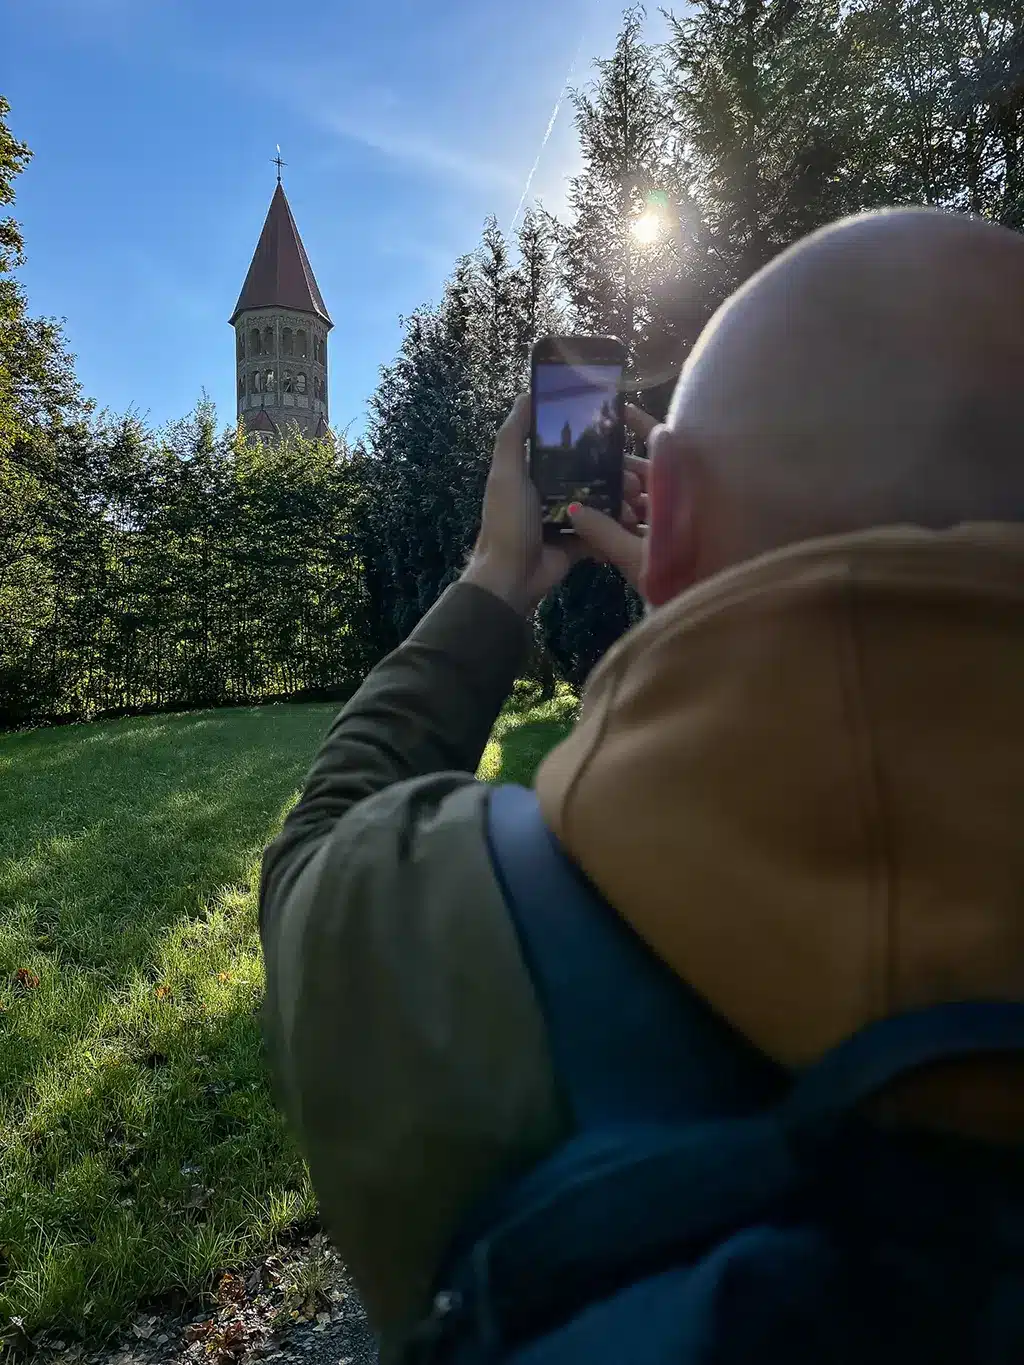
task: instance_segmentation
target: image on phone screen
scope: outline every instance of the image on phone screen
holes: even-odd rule
[[[574,500],[617,515],[621,488],[622,452],[622,401],[620,392],[621,364],[588,364],[536,363],[533,374],[534,436],[532,468],[542,505],[542,516],[545,524],[568,527],[568,507]]]

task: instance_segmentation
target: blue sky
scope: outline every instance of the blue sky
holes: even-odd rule
[[[282,146],[286,191],[334,323],[330,348],[332,426],[359,431],[380,365],[392,359],[400,338],[400,317],[437,294],[457,255],[473,247],[488,212],[509,226],[574,58],[573,85],[591,80],[591,59],[610,53],[623,9],[621,0],[312,0],[295,7],[252,0],[35,0],[5,6],[1,89],[10,101],[12,130],[31,145],[36,157],[15,188],[29,259],[22,273],[33,312],[64,317],[85,392],[116,412],[133,406],[156,425],[186,413],[206,388],[224,422],[234,420],[233,336],[227,325],[273,192],[275,144]],[[570,107],[565,101],[537,166],[531,192],[557,213],[564,203],[565,179],[579,167]],[[663,24],[656,12],[647,27],[655,39]]]

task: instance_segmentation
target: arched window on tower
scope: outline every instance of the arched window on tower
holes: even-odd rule
[[[289,370],[284,370],[282,375],[283,393],[289,395],[293,393],[293,373]]]
[[[293,356],[293,334],[291,328],[285,327],[282,331],[282,356]]]
[[[307,377],[305,371],[301,370],[297,372],[295,379],[295,392],[300,395],[305,395],[307,391]]]
[[[307,359],[307,335],[305,330],[300,328],[296,331],[295,338],[295,353],[299,359]]]
[[[239,330],[237,334],[237,355],[239,360],[243,360],[245,356],[245,341],[244,330]]]
[[[238,378],[238,397],[241,398],[245,396],[246,390],[246,378],[244,374],[240,374]]]
[[[268,369],[265,373],[265,389],[268,393],[273,391],[275,384],[275,375],[273,369]]]
[[[267,325],[263,332],[263,355],[274,355],[274,347],[273,328]]]
[[[249,346],[251,356],[258,356],[260,353],[260,334],[259,329],[255,327],[251,329]]]
[[[316,363],[320,363],[321,357],[321,345],[319,337],[314,336],[313,345],[313,358]]]
[[[258,394],[261,390],[261,371],[252,371],[249,376],[249,390],[250,394]]]

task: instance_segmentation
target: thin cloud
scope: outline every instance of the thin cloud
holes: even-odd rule
[[[337,135],[376,151],[393,160],[445,177],[458,179],[477,186],[487,186],[507,190],[516,186],[516,179],[510,170],[463,149],[421,134],[375,126],[359,118],[333,112],[320,117],[324,126]]]
[[[518,185],[512,171],[467,149],[418,130],[423,116],[403,109],[401,97],[389,86],[358,82],[358,108],[349,109],[332,104],[328,93],[339,85],[339,69],[336,63],[296,64],[286,55],[277,54],[271,62],[259,53],[196,53],[183,55],[190,69],[204,71],[248,90],[261,84],[275,92],[275,97],[315,125],[348,142],[364,146],[389,159],[449,180],[455,179],[475,186],[509,191]],[[344,83],[353,86],[355,78],[346,73]]]

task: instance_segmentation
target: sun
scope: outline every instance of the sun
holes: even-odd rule
[[[654,242],[660,234],[662,226],[660,216],[652,210],[647,210],[631,224],[631,233],[638,242],[644,245],[648,245]]]

